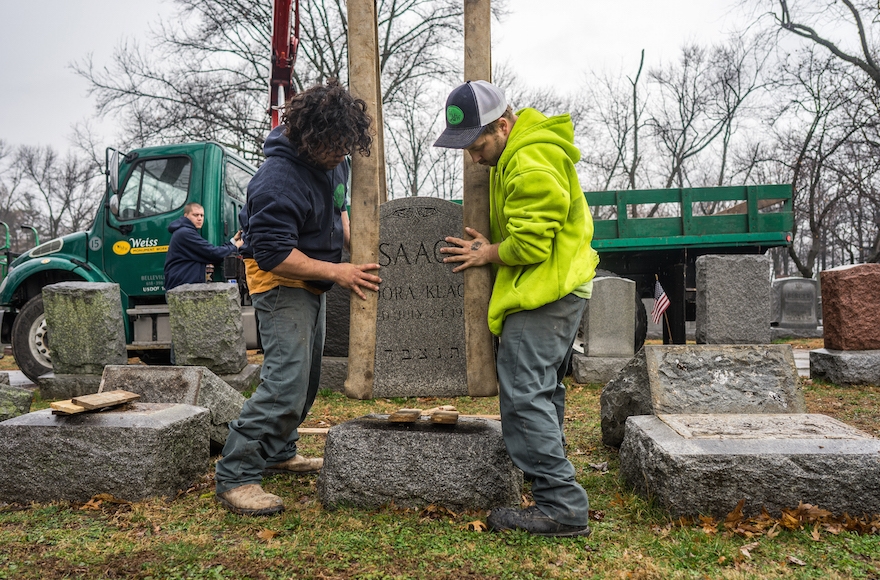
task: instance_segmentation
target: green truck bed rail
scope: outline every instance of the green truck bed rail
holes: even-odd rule
[[[701,247],[772,246],[788,246],[793,225],[792,204],[792,190],[790,185],[747,186],[586,192],[586,197],[594,216],[603,214],[602,206],[615,206],[617,219],[594,219],[594,235],[592,245],[600,253]],[[633,217],[629,206],[639,205],[642,214],[646,214],[654,204],[671,204],[680,208],[678,217]],[[732,208],[709,215],[695,215],[694,206],[700,202],[738,201]]]

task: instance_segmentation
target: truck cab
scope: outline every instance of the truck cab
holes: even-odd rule
[[[134,150],[123,155],[109,148],[107,154],[107,185],[90,229],[50,240],[31,249],[12,262],[0,288],[0,304],[5,310],[0,331],[0,341],[12,343],[14,356],[21,370],[33,380],[53,369],[41,293],[43,286],[63,281],[107,282],[119,284],[129,353],[147,362],[166,362],[170,347],[170,329],[164,283],[164,264],[170,238],[169,224],[182,216],[185,204],[195,202],[204,206],[206,219],[200,233],[211,244],[220,245],[231,238],[238,229],[238,213],[245,202],[247,184],[257,169],[217,143],[205,142],[152,147]],[[245,338],[249,348],[256,348],[256,332],[240,259],[235,255],[227,259],[214,270],[211,281],[238,283],[244,306]]]

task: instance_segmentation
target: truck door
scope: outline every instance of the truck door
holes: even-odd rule
[[[127,296],[164,295],[164,263],[171,235],[166,228],[187,201],[191,180],[192,160],[184,155],[159,158],[148,158],[137,161],[120,191],[117,216],[108,211],[103,251],[104,269],[111,279],[120,284],[122,292]]]

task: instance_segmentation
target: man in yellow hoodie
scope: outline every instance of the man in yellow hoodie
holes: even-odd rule
[[[513,113],[501,89],[485,81],[470,81],[451,91],[446,104],[447,127],[434,146],[467,150],[474,162],[490,166],[490,240],[469,226],[464,229],[470,240],[447,236],[450,247],[440,250],[449,255],[444,261],[456,264],[454,273],[474,266],[495,265],[495,278],[488,314],[489,329],[500,338],[496,360],[503,433],[506,447],[515,465],[530,479],[536,505],[523,510],[507,507],[492,509],[487,520],[492,530],[520,529],[543,536],[588,536],[588,495],[575,479],[575,470],[564,454],[563,431],[565,389],[562,383],[571,350],[591,289],[598,257],[590,245],[594,227],[574,166],[581,154],[573,143],[573,127],[569,114],[549,118],[531,107]]]

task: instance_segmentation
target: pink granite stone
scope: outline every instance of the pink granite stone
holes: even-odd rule
[[[869,350],[880,349],[880,264],[861,264],[850,266],[844,266],[821,272],[821,285],[824,334],[824,347],[830,350]]]

